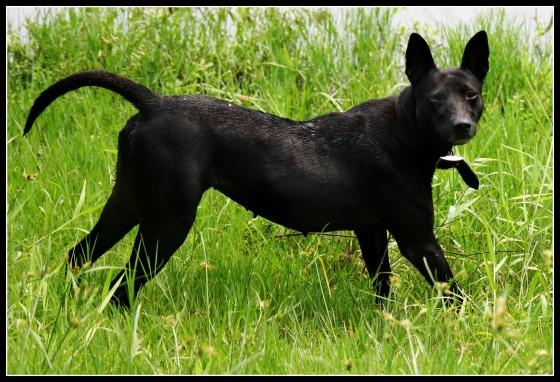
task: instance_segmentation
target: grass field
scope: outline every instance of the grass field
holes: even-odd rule
[[[553,374],[553,111],[553,32],[547,25],[512,22],[498,11],[480,14],[473,25],[459,25],[450,29],[436,24],[409,30],[393,23],[394,8],[349,9],[336,15],[320,9],[229,8],[141,9],[86,8],[41,12],[26,24],[28,37],[21,39],[19,31],[7,28],[7,316],[7,374],[523,374]],[[107,303],[109,282],[128,258],[133,242],[133,232],[84,272],[80,288],[65,267],[64,253],[92,228],[113,186],[118,133],[135,109],[111,91],[92,88],[75,91],[58,100],[41,115],[29,135],[22,137],[24,121],[35,97],[53,82],[77,71],[103,69],[124,75],[164,95],[205,94],[299,121],[332,111],[343,111],[366,100],[395,94],[408,84],[404,72],[404,53],[409,34],[416,30],[428,40],[438,67],[459,65],[465,43],[481,28],[489,33],[491,69],[484,83],[485,111],[474,141],[455,150],[472,165],[482,184],[478,191],[468,189],[457,173],[437,170],[433,185],[437,236],[468,299],[459,309],[447,308],[418,272],[400,254],[393,240],[389,247],[394,276],[390,298],[382,305],[376,303],[353,232],[303,237],[253,215],[215,191],[206,192],[189,237],[163,271],[143,289],[129,314],[116,312]]]

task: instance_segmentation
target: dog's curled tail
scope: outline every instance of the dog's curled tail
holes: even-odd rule
[[[55,100],[59,97],[73,90],[83,87],[92,86],[101,87],[117,93],[134,105],[140,111],[149,111],[161,104],[162,97],[144,86],[116,74],[104,71],[91,71],[78,73],[65,78],[57,82],[42,92],[36,99],[29,113],[24,130],[24,136],[29,132],[34,122],[43,111]]]

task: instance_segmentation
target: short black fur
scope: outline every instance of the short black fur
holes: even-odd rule
[[[194,221],[200,199],[207,189],[215,188],[256,214],[292,229],[306,233],[349,229],[355,232],[368,270],[379,296],[388,296],[391,270],[387,253],[388,231],[393,235],[402,253],[432,285],[435,281],[451,283],[450,295],[461,300],[462,294],[433,232],[434,218],[431,183],[439,158],[448,154],[453,146],[467,143],[475,134],[478,121],[483,111],[481,88],[488,69],[489,51],[486,32],[482,31],[471,38],[464,51],[461,68],[436,69],[428,44],[415,32],[410,37],[406,53],[406,74],[412,84],[396,96],[365,102],[345,112],[326,114],[307,121],[292,121],[213,98],[199,95],[165,97],[116,74],[100,71],[78,73],[59,81],[43,92],[36,100],[27,119],[24,134],[28,133],[37,117],[55,99],[72,90],[87,86],[103,87],[120,94],[139,110],[126,124],[119,136],[116,183],[97,223],[88,235],[69,251],[68,260],[72,267],[80,267],[87,261],[97,260],[135,226],[140,226],[129,263],[114,280],[114,285],[127,270],[133,270],[135,296],[143,284],[156,275],[184,241]],[[124,281],[116,290],[111,301],[128,308],[131,302]]]

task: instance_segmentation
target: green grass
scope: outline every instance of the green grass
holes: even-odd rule
[[[481,28],[488,32],[491,52],[489,73],[484,86],[485,110],[476,139],[455,151],[469,161],[481,180],[480,191],[469,190],[456,173],[438,170],[433,184],[437,234],[453,269],[469,299],[458,311],[444,306],[438,296],[391,242],[390,255],[395,275],[391,296],[385,305],[377,305],[352,231],[331,236],[293,236],[288,230],[252,215],[214,190],[205,193],[191,235],[162,272],[142,290],[129,315],[113,311],[107,300],[109,282],[129,256],[134,236],[133,232],[85,272],[79,288],[65,266],[64,253],[92,228],[113,185],[118,133],[135,109],[110,91],[92,88],[75,91],[58,100],[43,113],[28,136],[22,137],[23,126],[33,99],[50,84],[76,71],[103,69],[124,75],[162,94],[206,94],[300,121],[398,92],[407,83],[402,63],[409,30],[393,23],[394,8],[349,9],[335,15],[323,10],[255,8],[112,9],[84,8],[53,12],[44,10],[26,24],[29,36],[22,41],[19,31],[8,28],[7,207],[7,373],[12,374],[552,374],[553,343],[552,256],[553,251],[552,36],[547,26],[508,21],[500,11],[480,14],[473,26],[418,25],[415,30],[427,38],[439,67],[459,65],[465,42]]]

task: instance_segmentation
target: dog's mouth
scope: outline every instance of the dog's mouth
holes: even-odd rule
[[[454,126],[446,130],[447,140],[450,143],[454,146],[457,145],[461,145],[465,144],[471,140],[476,134],[476,125],[472,126],[470,125],[467,127],[463,127],[457,128],[459,127]]]
[[[473,138],[475,134],[472,135],[467,137],[456,137],[451,141],[452,145],[462,145],[467,143]]]

